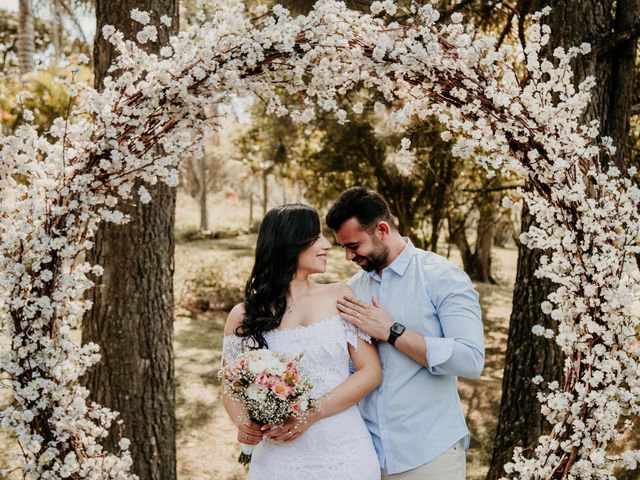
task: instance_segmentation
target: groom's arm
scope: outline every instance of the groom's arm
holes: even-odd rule
[[[480,305],[478,296],[467,274],[461,269],[451,264],[445,264],[431,273],[431,283],[427,286],[443,333],[443,337],[423,337],[427,366],[433,375],[449,375],[475,378],[480,375],[484,365],[484,339]]]
[[[465,272],[451,264],[442,264],[436,271],[429,272],[436,276],[426,292],[423,301],[432,301],[442,328],[443,337],[428,337],[408,328],[404,332],[395,342],[395,348],[427,368],[433,375],[448,375],[474,378],[479,376],[484,365],[484,348],[483,329],[478,295]],[[393,320],[389,313],[385,311],[374,297],[372,306],[352,296],[339,300],[337,305],[343,317],[371,336],[381,341],[387,341]]]

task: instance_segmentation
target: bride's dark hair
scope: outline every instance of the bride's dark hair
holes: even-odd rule
[[[265,215],[259,230],[255,254],[254,266],[245,287],[244,314],[243,320],[236,330],[238,336],[250,338],[254,341],[247,345],[254,348],[267,348],[263,333],[278,327],[285,312],[288,287],[296,272],[298,255],[317,240],[321,232],[319,215],[315,209],[307,205],[297,203],[279,206],[272,209]]]

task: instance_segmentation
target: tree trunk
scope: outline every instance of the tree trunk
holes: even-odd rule
[[[205,154],[199,156],[198,161],[198,173],[199,193],[200,215],[200,230],[204,232],[209,230],[208,221],[207,198],[207,179],[206,156]]]
[[[32,72],[35,68],[34,56],[35,54],[34,19],[32,8],[31,0],[19,0],[19,19],[17,41],[17,53],[19,61],[20,71],[22,75]]]
[[[555,329],[555,322],[551,323],[541,311],[540,303],[545,300],[551,286],[533,275],[539,264],[540,253],[520,246],[513,306],[511,317],[503,383],[503,393],[492,459],[487,479],[495,480],[504,474],[502,466],[511,459],[514,446],[534,448],[540,435],[549,431],[540,414],[540,406],[530,382],[531,377],[542,375],[547,382],[561,377],[563,360],[560,350],[554,342],[534,336],[531,332],[532,327],[539,323]],[[625,0],[617,2],[616,19],[612,18],[614,5],[613,1],[579,0],[554,0],[548,3],[553,9],[548,21],[552,31],[549,53],[557,46],[569,47],[586,42],[591,43],[594,53],[578,57],[573,64],[576,85],[588,75],[594,76],[597,84],[592,91],[592,100],[583,120],[600,118],[602,133],[613,137],[621,151],[626,138],[631,105],[631,95],[620,95],[632,86],[635,64],[627,58],[633,48],[626,43],[609,52],[598,52],[599,42],[610,34],[612,25],[618,29],[628,24],[631,18],[637,18],[638,0]],[[522,232],[528,229],[531,220],[523,217]],[[615,164],[620,164],[622,160],[617,156],[612,159]]]
[[[249,192],[249,226],[248,224],[249,230],[251,229],[253,225],[254,213],[254,196],[253,191]]]
[[[478,223],[476,245],[476,253],[478,260],[478,276],[481,281],[487,283],[496,283],[491,274],[491,253],[493,245],[493,239],[495,227],[495,215],[493,205],[488,208],[481,208]]]
[[[263,218],[265,217],[268,210],[268,195],[269,191],[268,186],[268,170],[265,168],[262,173],[262,202]]]
[[[287,193],[289,182],[287,178],[283,175],[282,180],[282,188],[283,204],[287,204],[288,202],[288,197]]]
[[[607,54],[611,56],[611,86],[608,93],[609,98],[608,117],[604,127],[604,133],[612,138],[618,150],[611,161],[622,171],[632,166],[624,163],[629,150],[628,140],[631,112],[634,101],[633,97],[635,81],[636,57],[638,39],[634,38],[623,43]],[[630,26],[637,21],[640,15],[640,0],[616,0],[615,31],[621,31]]]
[[[101,345],[102,361],[87,374],[85,381],[93,400],[120,412],[125,436],[131,440],[133,471],[142,480],[172,480],[176,478],[174,358],[172,344],[173,318],[174,225],[175,189],[160,183],[150,189],[153,203],[123,206],[123,210],[131,215],[132,221],[124,226],[103,224],[96,237],[95,247],[88,261],[104,266],[102,282],[89,294],[94,306],[83,321],[83,340]],[[100,35],[103,25],[110,24],[121,30],[127,38],[132,38],[141,26],[130,20],[129,13],[133,8],[152,12],[152,23],[158,27],[159,44],[166,42],[170,33],[175,32],[178,24],[178,0],[98,0],[96,5],[97,33],[94,49],[96,87],[101,88],[104,76],[114,55],[112,48]],[[173,17],[173,27],[171,31],[158,21],[161,13]],[[104,446],[109,450],[116,449],[117,435],[113,431]]]
[[[475,254],[477,258],[477,267],[476,278],[481,281],[487,283],[497,283],[491,273],[491,256],[494,236],[498,214],[497,210],[498,199],[496,194],[489,189],[496,184],[492,179],[483,179],[482,187],[485,191],[480,194],[477,200],[477,208],[479,216],[477,227]]]
[[[480,206],[480,217],[478,221],[475,250],[471,248],[466,233],[464,217],[460,216],[456,218],[449,217],[449,242],[456,245],[460,253],[464,270],[472,280],[488,283],[497,283],[491,274],[491,253],[493,242],[494,206]]]
[[[464,216],[460,215],[457,216],[451,215],[448,217],[449,233],[449,243],[455,244],[459,251],[461,256],[464,271],[471,277],[472,276],[472,272],[475,268],[474,263],[474,256],[466,236],[465,227],[465,221]]]
[[[563,360],[561,351],[553,341],[531,334],[531,328],[538,323],[548,328],[553,328],[553,321],[540,311],[540,304],[551,290],[551,283],[534,277],[534,272],[539,265],[540,251],[531,251],[520,243],[518,254],[517,275],[513,296],[513,308],[510,320],[500,410],[490,466],[486,479],[497,479],[504,476],[503,465],[512,459],[514,446],[533,448],[542,432],[548,430],[548,426],[541,414],[540,404],[536,397],[537,389],[530,380],[540,373],[547,380],[559,379],[562,373]],[[522,231],[527,231],[531,223],[531,217],[523,211]]]
[[[54,64],[57,66],[62,56],[62,22],[60,0],[51,0],[52,33],[51,36],[54,49]]]
[[[441,212],[438,212],[431,215],[431,231],[429,241],[429,248],[431,252],[437,253],[438,246],[438,242],[440,231],[442,225],[443,217],[440,217]]]

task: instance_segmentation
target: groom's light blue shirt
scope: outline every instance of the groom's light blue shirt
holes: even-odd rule
[[[407,245],[400,255],[379,275],[375,272],[359,272],[348,282],[362,301],[370,302],[375,296],[394,320],[423,335],[426,346],[427,368],[414,361],[386,342],[377,342],[384,377],[381,385],[358,405],[371,434],[381,464],[391,474],[407,471],[425,464],[439,455],[460,440],[468,449],[469,437],[457,390],[457,376],[477,378],[483,369],[484,355],[483,329],[478,295],[465,272],[441,256],[418,249],[407,238]]]

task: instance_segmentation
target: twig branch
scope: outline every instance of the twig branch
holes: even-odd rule
[[[523,184],[516,184],[512,185],[508,185],[495,187],[483,188],[471,188],[463,189],[462,192],[473,193],[487,193],[501,191],[510,190],[514,190],[519,188],[523,188],[526,186]]]
[[[605,36],[593,43],[593,50],[595,54],[600,56],[608,54],[612,50],[622,44],[630,40],[637,39],[640,35],[640,19],[626,28],[611,33]]]

